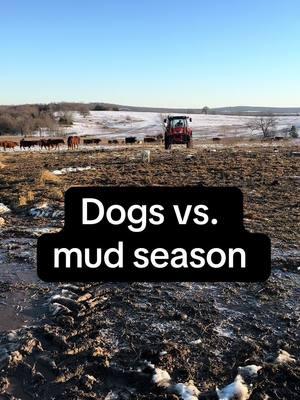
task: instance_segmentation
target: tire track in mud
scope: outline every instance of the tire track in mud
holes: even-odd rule
[[[252,300],[244,285],[217,285],[215,289],[205,285],[175,284],[163,285],[146,283],[117,285],[108,283],[82,286],[62,285],[45,301],[46,315],[38,326],[13,331],[1,336],[1,369],[3,373],[3,384],[4,392],[14,395],[25,392],[26,398],[58,399],[105,398],[110,393],[115,393],[116,398],[158,398],[165,395],[165,387],[155,384],[153,377],[157,367],[163,371],[168,371],[175,383],[195,381],[199,391],[213,393],[216,385],[221,386],[234,379],[239,366],[254,364],[262,366],[262,371],[254,381],[252,399],[259,399],[264,394],[281,394],[281,398],[293,398],[299,388],[300,365],[298,361],[280,364],[275,361],[279,348],[293,349],[293,355],[299,360],[297,345],[297,326],[289,326],[290,334],[295,335],[289,343],[285,342],[286,331],[272,333],[259,314],[251,316],[249,308],[243,313],[233,309],[232,304],[228,306],[238,315],[243,314],[243,319],[235,319],[235,314],[220,308],[221,292],[223,297],[222,304],[238,299],[246,305]],[[229,336],[218,329],[227,318],[235,332]],[[218,303],[215,299],[215,290],[220,291]],[[283,376],[289,383],[287,387],[282,386]],[[247,324],[242,323],[247,318]]]

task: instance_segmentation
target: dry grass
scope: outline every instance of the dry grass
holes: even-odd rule
[[[24,206],[31,202],[33,202],[35,198],[35,195],[33,191],[28,191],[27,194],[19,196],[19,201],[18,199],[19,206]]]
[[[51,183],[55,183],[60,182],[60,178],[48,170],[43,170],[39,178],[39,182],[40,184]]]
[[[32,201],[34,200],[35,196],[34,192],[33,191],[29,191],[27,194],[27,200],[31,202]]]
[[[5,168],[6,167],[6,163],[5,165],[1,160],[3,160],[3,156],[1,154],[0,156],[0,170]]]
[[[57,188],[52,188],[54,189],[49,190],[47,198],[48,197],[50,199],[55,200],[59,200],[57,201],[63,200],[64,196],[63,191]]]
[[[27,197],[23,195],[22,194],[19,198],[19,206],[26,206],[27,204]]]

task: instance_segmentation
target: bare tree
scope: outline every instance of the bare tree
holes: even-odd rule
[[[290,137],[294,138],[298,138],[298,134],[296,126],[293,125],[293,127],[292,125],[288,133]]]
[[[78,107],[78,111],[85,119],[89,114],[89,109],[87,105],[83,104],[81,105],[79,105]]]
[[[59,123],[60,125],[69,126],[73,125],[73,116],[72,112],[65,111],[67,112],[62,112],[61,116],[59,118]]]
[[[43,129],[44,130],[49,131],[53,131],[56,127],[56,122],[50,115],[46,114],[42,115],[39,117],[34,119],[32,123],[32,130],[35,131],[39,131],[40,136],[42,136]]]
[[[253,131],[261,131],[263,134],[263,138],[272,137],[274,131],[277,125],[277,120],[273,117],[275,116],[270,116],[266,117],[257,117],[247,124],[247,127]]]
[[[2,133],[15,135],[16,134],[27,135],[39,130],[46,129],[52,130],[56,123],[55,118],[49,106],[40,104],[38,105],[31,105],[9,106],[0,106],[0,132]]]
[[[201,111],[201,114],[208,114],[209,110],[209,107],[208,106],[204,106]]]

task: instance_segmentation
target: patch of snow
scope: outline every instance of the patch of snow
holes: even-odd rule
[[[3,214],[11,212],[11,211],[5,204],[1,203],[0,204],[0,214]]]
[[[61,287],[65,289],[67,289],[76,293],[80,292],[81,291],[80,287],[76,286],[77,285],[70,284],[66,283],[68,284],[63,284]]]
[[[91,111],[88,117],[83,116],[77,112],[73,113],[74,122],[72,126],[66,129],[66,133],[70,134],[75,132],[79,135],[91,135],[95,136],[109,137],[113,135],[120,138],[133,135],[139,138],[163,133],[164,129],[163,120],[167,115],[152,112],[114,111]],[[255,132],[251,133],[247,126],[256,116],[251,116],[199,114],[191,114],[192,120],[190,124],[195,138],[226,137],[252,136],[262,134],[259,132]],[[288,116],[280,116],[276,117],[278,122],[276,130],[281,131],[293,125],[300,129],[300,116],[292,115]]]
[[[282,364],[287,363],[296,362],[296,361],[295,357],[291,355],[291,354],[284,350],[280,349],[278,353],[278,355],[276,359],[275,358],[275,362]]]
[[[160,387],[166,387],[170,386],[171,380],[171,378],[168,372],[164,370],[157,368],[156,369],[155,367],[154,372],[152,379],[153,383]]]
[[[47,202],[34,207],[29,210],[29,215],[35,218],[49,218],[58,219],[63,218],[64,214],[64,211],[55,209],[52,207],[48,206]]]
[[[42,235],[42,234],[49,233],[54,233],[59,231],[60,229],[61,228],[44,227],[38,227],[36,228],[31,228],[29,232],[34,236],[38,237]]]
[[[168,354],[167,351],[162,351],[158,354],[161,356],[167,355]]]
[[[54,302],[54,303],[49,304],[49,310],[53,316],[55,316],[59,314],[69,314],[73,312],[67,307],[59,303]]]
[[[174,393],[180,396],[182,400],[198,400],[198,397],[197,397],[200,393],[200,391],[195,387],[193,382],[188,382],[187,384],[179,383],[175,385],[174,384],[173,390],[174,388]]]
[[[10,331],[7,335],[7,337],[8,341],[13,341],[17,340],[17,332],[14,330]]]
[[[250,394],[248,388],[243,379],[241,375],[238,374],[235,379],[234,382],[228,385],[222,389],[220,391],[217,387],[216,390],[219,400],[248,400],[250,396]]]
[[[166,389],[169,393],[173,393],[179,396],[183,400],[198,400],[198,396],[200,392],[195,385],[193,381],[190,381],[184,384],[182,383],[173,384],[170,376],[168,372],[159,368],[155,368],[154,364],[147,362],[147,366],[154,370],[153,371],[152,382],[158,386]]]
[[[71,299],[76,299],[80,296],[79,295],[67,289],[63,289],[62,288],[61,293],[63,297],[67,297]]]
[[[234,333],[229,329],[222,328],[221,326],[217,326],[214,330],[218,335],[229,338],[233,339],[232,338],[234,337]]]
[[[80,172],[91,170],[95,170],[96,169],[90,166],[86,166],[88,167],[68,167],[57,170],[52,171],[53,174],[56,175],[61,175],[69,173]]]
[[[202,341],[200,338],[196,340],[190,342],[190,344],[194,345],[198,345],[202,343]]]
[[[106,396],[104,399],[105,400],[118,400],[120,398],[118,393],[116,392],[110,391]]]
[[[253,364],[252,365],[248,365],[243,367],[238,367],[238,371],[240,375],[245,376],[243,377],[249,376],[253,377],[258,375],[258,371],[262,369],[262,366],[258,366]]]

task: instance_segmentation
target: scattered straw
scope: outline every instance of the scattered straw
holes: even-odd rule
[[[19,197],[19,206],[23,206],[27,205],[27,197],[23,195]]]
[[[60,178],[48,170],[43,170],[38,181],[42,184],[48,183],[52,183],[59,182],[60,180]]]
[[[34,192],[33,191],[29,191],[27,194],[27,200],[30,202],[34,200],[35,196]]]
[[[62,200],[64,197],[64,195],[62,191],[56,188],[52,188],[54,189],[49,190],[48,195],[47,197],[53,200]]]

